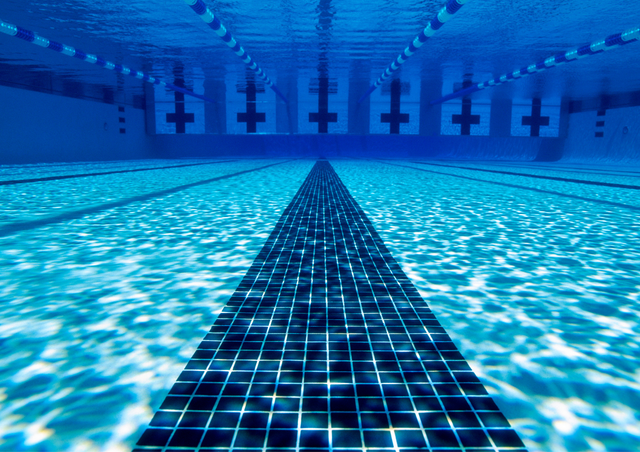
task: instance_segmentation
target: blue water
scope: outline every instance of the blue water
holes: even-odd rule
[[[276,83],[296,78],[304,71],[317,72],[319,65],[326,65],[331,79],[358,75],[373,82],[391,62],[415,37],[444,4],[442,0],[404,0],[400,2],[385,0],[289,0],[277,2],[227,0],[207,2],[230,31]],[[437,84],[445,83],[448,91],[469,72],[477,82],[501,75],[555,54],[637,26],[640,15],[640,3],[631,1],[621,2],[594,0],[545,0],[508,2],[489,0],[470,2],[399,72],[404,79],[415,77]],[[175,67],[183,67],[189,84],[195,78],[224,82],[226,77],[244,76],[245,66],[182,1],[152,2],[145,0],[64,0],[4,0],[0,9],[0,18],[34,31],[44,36],[172,81]],[[0,43],[0,77],[19,84],[50,88],[57,91],[102,99],[105,86],[117,102],[133,103],[144,94],[141,83],[68,57],[4,36]],[[571,97],[577,99],[640,90],[640,82],[635,75],[640,69],[634,44],[558,68],[479,95],[491,98]],[[19,78],[11,69],[22,68]]]
[[[333,166],[370,218],[390,250],[421,293],[530,450],[535,451],[640,451],[640,374],[637,367],[640,344],[640,239],[636,224],[640,203],[635,191],[478,172],[400,161],[379,163],[337,162]],[[552,170],[529,165],[530,169],[508,167],[508,171],[623,183],[638,182],[636,178],[577,167]],[[505,171],[505,165],[484,164],[459,166]],[[422,173],[406,166],[430,170]]]
[[[283,161],[259,160],[136,173],[0,187],[5,206],[2,224],[26,222],[35,218],[52,221],[40,227],[0,237],[0,298],[3,307],[0,318],[0,450],[76,451],[111,451],[130,450],[220,310],[245,273],[284,209],[314,164],[310,161],[289,162],[264,170],[183,190],[167,196],[150,196],[148,200],[127,202],[130,198]],[[59,213],[79,212],[115,201],[124,201],[121,207],[95,211],[67,221]],[[100,169],[138,167],[148,162],[102,164]],[[43,167],[11,168],[43,176]],[[78,164],[72,168],[76,174],[95,166]]]
[[[390,131],[371,108],[371,127],[363,132],[353,120],[355,101],[443,5],[441,0],[284,0],[280,2],[206,1],[277,85],[289,87],[293,96],[290,108],[259,98],[258,106],[271,120],[265,141],[232,141],[218,135],[211,142],[236,143],[237,148],[218,150],[226,159],[181,159],[188,155],[206,156],[209,150],[185,144],[178,159],[122,161],[48,163],[0,166],[0,182],[192,164],[204,165],[0,186],[0,451],[130,451],[314,164],[313,160],[282,160],[274,157],[309,155],[349,155],[352,147],[387,157],[426,155],[432,142],[439,155],[460,161],[370,160],[331,160],[332,165],[531,452],[640,451],[640,239],[637,224],[640,202],[637,190],[556,179],[640,186],[637,108],[607,110],[606,126],[595,126],[597,103],[611,98],[627,107],[640,89],[638,42],[475,95],[472,102],[484,121],[472,134],[490,135],[501,100],[513,101],[511,128],[498,137],[425,137],[423,142],[405,137],[360,136]],[[2,0],[0,18],[50,38],[170,81],[183,76],[188,87],[227,98],[212,105],[188,105],[200,118],[198,133],[223,125],[230,134],[244,134],[231,107],[246,108],[245,98],[236,88],[247,81],[244,65],[182,1],[162,2],[110,0]],[[414,94],[402,107],[413,119],[401,133],[426,134],[415,118],[428,112],[426,102],[460,87],[464,78],[479,82],[638,25],[640,3],[586,0],[472,1],[398,72]],[[141,82],[0,34],[0,84],[127,107],[128,137],[132,136],[132,111],[140,113],[151,93]],[[565,136],[564,159],[558,163],[471,161],[478,158],[533,160],[539,147],[514,112],[529,114],[532,98],[541,98],[554,126],[541,134]],[[335,86],[330,108],[339,118],[333,131],[348,136],[292,139],[280,133],[317,133],[306,120],[319,104],[311,83],[324,73]],[[159,125],[176,106],[172,92],[154,92]],[[562,124],[561,107],[580,101],[592,106],[586,114],[567,115],[574,129]],[[40,133],[39,124],[60,113],[35,104],[32,134]],[[459,126],[443,122],[430,126],[429,135],[458,134]],[[274,158],[238,160],[232,153],[254,151]],[[5,125],[16,106],[5,106],[0,136],[15,132]],[[444,113],[460,114],[459,104],[442,106]],[[92,136],[83,155],[93,157]],[[598,143],[593,140],[594,129],[605,133]]]
[[[1,290],[0,336],[3,352],[0,369],[0,450],[77,451],[129,451],[266,239],[279,216],[312,167],[314,161],[246,160],[191,167],[1,187],[5,201],[2,224],[22,224],[23,229],[0,237]],[[443,162],[333,160],[332,164],[394,255],[531,451],[637,450],[640,446],[640,379],[637,356],[640,345],[640,238],[635,223],[640,204],[631,191],[442,167]],[[139,161],[96,164],[11,166],[5,173],[26,176],[160,166],[194,161]],[[510,166],[508,171],[624,183],[637,182],[637,177],[626,172],[562,165],[554,169],[528,164],[526,168]],[[155,192],[279,162],[277,166],[156,197]],[[506,166],[486,163],[456,165],[503,171]],[[119,207],[99,210],[115,200],[123,201]],[[133,202],[130,198],[147,194],[149,199]],[[38,227],[29,226],[34,217],[44,222]]]

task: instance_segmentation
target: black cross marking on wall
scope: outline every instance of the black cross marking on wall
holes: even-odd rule
[[[309,113],[309,122],[318,122],[318,133],[328,133],[328,123],[333,123],[337,122],[337,113],[330,113],[328,110],[329,84],[329,77],[322,77],[318,79],[318,113]]]
[[[186,133],[186,123],[194,123],[194,114],[185,112],[184,93],[175,92],[175,113],[166,113],[166,119],[167,123],[176,123],[176,133]]]
[[[237,113],[237,122],[245,122],[247,127],[247,133],[256,133],[257,129],[257,122],[263,123],[266,122],[266,113],[258,113],[256,110],[256,93],[258,91],[254,82],[247,82],[246,91],[246,105],[247,113]]]
[[[470,135],[471,125],[476,125],[480,124],[480,115],[472,115],[471,112],[472,101],[467,97],[463,97],[462,104],[462,109],[461,114],[456,114],[452,115],[452,124],[461,124],[461,135]],[[465,80],[462,87],[463,89],[468,87],[472,84],[471,80]]]
[[[478,125],[480,122],[480,115],[471,115],[471,107],[472,103],[470,99],[462,99],[462,110],[461,114],[452,115],[452,124],[461,124],[461,135],[470,135],[471,125]]]
[[[194,123],[195,121],[193,113],[185,113],[185,107],[184,94],[176,91],[174,91],[175,109],[175,113],[166,113],[166,123],[176,123],[176,133],[186,133],[186,123]],[[177,67],[174,72],[176,75],[174,82],[175,85],[179,87],[185,88],[185,83],[184,78],[180,77],[181,69]]]
[[[550,117],[546,116],[541,116],[541,100],[538,98],[534,98],[532,101],[532,112],[531,116],[522,116],[522,125],[527,125],[531,127],[530,136],[539,136],[540,130],[540,126],[548,126],[549,124]]]
[[[401,93],[401,84],[399,79],[394,79],[391,85],[391,104],[390,113],[385,113],[381,114],[381,123],[390,123],[390,134],[400,134],[400,123],[409,123],[409,114],[400,113]]]

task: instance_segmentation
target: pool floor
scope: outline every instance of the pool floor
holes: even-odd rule
[[[123,451],[132,450],[186,365],[251,266],[281,216],[315,164],[314,160],[226,160],[166,160],[55,165],[6,166],[0,169],[0,187],[4,200],[0,217],[0,263],[2,267],[0,341],[5,352],[0,358],[0,450],[77,451]],[[346,160],[329,161],[396,260],[530,451],[640,450],[639,292],[640,249],[636,220],[640,209],[640,169],[565,164]]]

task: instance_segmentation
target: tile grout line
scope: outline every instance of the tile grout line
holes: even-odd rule
[[[428,450],[472,450],[524,452],[524,446],[415,288],[390,253],[365,214],[327,161],[319,160],[301,186],[238,287],[139,440],[135,452],[292,451],[368,452]]]

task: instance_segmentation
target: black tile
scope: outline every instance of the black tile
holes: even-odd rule
[[[300,398],[288,397],[279,398],[276,399],[274,406],[274,411],[282,411],[286,412],[291,411],[298,411],[300,403]]]
[[[236,428],[240,414],[241,413],[221,412],[215,412],[210,422],[209,428],[213,428],[217,429],[222,428]]]
[[[380,385],[376,384],[356,384],[357,393],[358,397],[381,397],[382,396]]]
[[[188,409],[190,410],[207,411],[211,411],[218,400],[217,398],[211,397],[194,397],[189,404]],[[217,408],[220,409],[220,407]]]
[[[301,420],[301,428],[305,429],[309,428],[318,429],[328,429],[328,413],[310,412],[303,412]]]
[[[360,432],[359,430],[332,430],[332,444],[335,452],[335,448],[343,447],[346,448],[357,448],[362,447],[362,442]]]
[[[196,391],[196,395],[209,396],[215,396],[219,395],[222,389],[223,385],[219,383],[218,384],[212,383],[201,383]]]
[[[463,394],[459,387],[455,384],[438,384],[433,386],[439,396],[458,396]]]
[[[272,418],[270,426],[271,429],[296,429],[298,426],[298,413],[280,413],[276,416],[275,414]]]
[[[449,421],[444,413],[440,412],[427,412],[425,413],[420,413],[420,417],[422,422],[423,428],[428,429],[449,429],[450,427]]]
[[[450,412],[449,416],[455,428],[480,428],[481,425],[476,416],[473,412]]]
[[[324,397],[328,397],[328,388],[326,384],[305,384],[303,390],[303,396],[311,398]]]
[[[327,449],[329,445],[329,439],[328,430],[300,430],[300,447]]]
[[[223,390],[222,395],[225,396],[245,396],[247,393],[249,388],[249,384],[237,384],[227,383]]]
[[[176,397],[168,396],[163,402],[160,409],[165,410],[183,410],[189,401],[189,397]]]
[[[463,446],[466,447],[491,447],[491,443],[486,435],[482,430],[478,429],[457,429],[456,432],[458,435]]]
[[[250,411],[270,411],[272,404],[272,397],[249,397],[246,399],[245,410]]]
[[[297,384],[279,384],[276,388],[276,395],[279,397],[300,397],[301,393],[302,386]]]
[[[411,402],[411,399],[407,398],[387,398],[386,400],[387,406],[389,411],[413,411],[413,406]]]
[[[333,426],[333,452],[367,448],[367,452],[382,452],[392,447],[392,427],[400,450],[461,448],[444,409],[470,451],[488,443],[479,426],[477,415],[499,447],[521,447],[521,443],[439,322],[386,248],[369,221],[326,161],[319,161],[289,206],[235,292],[184,370],[141,439],[140,446],[190,451],[236,450],[246,452],[258,452],[265,446],[274,451],[318,451],[328,449],[329,425]],[[427,446],[421,425],[429,438]],[[302,428],[298,439],[298,420]]]
[[[415,413],[401,413],[391,412],[390,415],[391,422],[393,427],[397,429],[400,428],[409,428],[416,429],[420,427],[417,419]]]
[[[173,435],[169,443],[169,446],[174,447],[197,447],[199,444],[201,439],[204,435],[205,431],[201,429],[185,429],[179,428],[175,430]]]
[[[137,445],[142,446],[162,446],[166,445],[174,430],[152,428],[148,428],[143,434],[140,439],[137,443]]]
[[[351,412],[356,411],[356,403],[355,398],[349,398],[343,397],[345,398],[330,398],[330,407],[332,412]]]
[[[157,411],[154,416],[150,423],[151,426],[158,427],[175,427],[182,414],[181,412],[161,411]]]
[[[360,418],[361,416],[362,427],[366,429],[373,429],[388,428],[389,424],[388,418],[386,413],[382,412],[383,413],[361,413]]]
[[[209,371],[204,374],[203,382],[214,382],[221,383],[225,382],[229,374],[229,372],[223,371]]]
[[[275,383],[279,374],[276,372],[256,372],[254,375],[254,382],[269,383]]]
[[[241,411],[244,403],[245,399],[240,397],[221,397],[216,409],[223,411]],[[204,399],[201,403],[207,403]],[[208,408],[210,411],[213,408]],[[190,407],[190,409],[196,409]],[[205,407],[201,409],[206,409]],[[194,400],[198,398],[194,398]]]
[[[426,447],[426,443],[423,435],[421,430],[414,429],[410,430],[395,430],[395,434],[397,443],[400,448],[417,449]]]
[[[201,378],[204,372],[200,371],[183,371],[178,378],[177,381],[188,382],[198,382]]]
[[[473,406],[473,408],[479,411],[499,411],[499,409],[493,400],[489,397],[469,397],[469,400]]]
[[[487,430],[489,434],[495,443],[499,447],[524,447],[523,443],[515,431],[510,429],[491,429]]]
[[[353,385],[333,384],[330,389],[330,397],[355,397],[355,388]]]
[[[408,393],[406,385],[402,384],[383,384],[382,386],[383,392],[385,397],[407,397]]]
[[[270,448],[295,448],[297,441],[297,430],[270,430],[267,442],[267,446]]]
[[[460,447],[457,438],[452,430],[425,430],[429,443],[430,447]]]
[[[241,429],[237,431],[236,440],[235,438],[234,447],[238,447],[243,448],[251,447],[262,448],[265,438],[266,434],[266,430],[256,429]]]
[[[382,448],[393,447],[393,442],[390,431],[380,430],[364,430],[363,433],[365,446],[368,448],[378,447]]]
[[[434,388],[432,386],[423,384],[409,384],[408,387],[410,392],[412,396],[434,396],[435,394]]]
[[[178,427],[183,428],[189,428],[206,427],[207,424],[211,415],[211,412],[199,412],[185,412],[183,416],[178,425]]]
[[[331,413],[331,420],[332,428],[336,428],[355,429],[359,428],[358,417],[357,413],[353,412],[345,412],[341,413]]]
[[[314,398],[303,398],[302,409],[304,411],[324,411],[324,412],[328,411],[328,398],[320,397],[316,397]]]
[[[443,397],[440,399],[446,410],[450,411],[471,410],[471,408],[467,402],[464,397]]]
[[[269,417],[268,413],[245,412],[242,416],[240,422],[239,427],[243,429],[250,429],[255,428],[262,429],[267,427]]]
[[[270,397],[274,394],[276,386],[277,385],[273,384],[253,383],[249,392],[249,394],[256,397],[259,396],[263,396]]]
[[[385,407],[383,399],[379,398],[368,397],[366,398],[359,398],[358,401],[360,411],[385,412]]]

